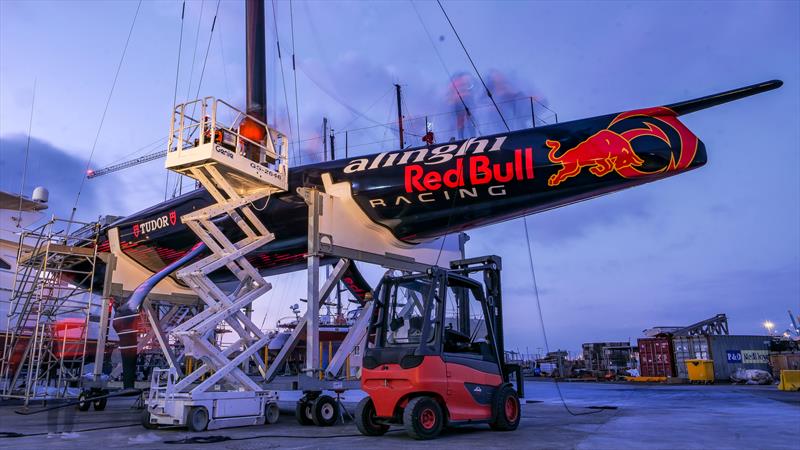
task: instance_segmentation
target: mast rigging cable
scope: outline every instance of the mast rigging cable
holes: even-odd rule
[[[300,123],[298,93],[297,78],[296,63],[295,42],[293,12],[293,0],[289,0],[290,16],[291,39],[292,51],[292,66],[294,81],[295,107],[296,111],[296,117],[295,117],[297,124],[296,130],[297,136],[296,142],[298,143],[297,151],[298,159],[298,164],[302,164],[302,152],[299,143],[301,142],[300,137]]]
[[[443,13],[456,37],[465,53],[468,59],[491,101],[498,113],[504,125],[509,132],[510,129],[503,115],[494,99],[492,94],[479,71],[478,70],[471,56],[467,50],[457,31],[449,17],[440,0],[437,0],[437,3]]]
[[[22,217],[23,195],[24,193],[28,162],[31,137],[32,123],[35,103],[37,80],[35,77],[33,85],[33,90],[27,137],[22,177],[19,196],[19,207],[16,227],[21,228]]]
[[[186,4],[183,0],[181,12],[181,21],[177,59],[177,63],[174,87],[173,100],[173,113],[177,102],[177,93],[179,81],[182,41],[185,18],[185,8]],[[166,170],[166,175],[164,195],[164,201],[167,201],[169,181],[170,171]]]
[[[201,8],[196,32],[195,41],[195,45],[193,53],[192,63],[190,67],[190,77],[185,98],[187,102],[191,91],[191,87],[193,79],[193,75],[194,67],[196,60],[196,55],[197,49],[199,42],[199,36],[203,13],[205,0],[201,0]]]
[[[481,134],[474,117],[465,102],[462,95],[454,81],[452,75],[438,49],[413,0],[409,0],[422,27],[444,70],[452,87],[456,93],[468,117],[478,134]]]
[[[105,105],[94,141],[87,162],[85,171],[82,175],[81,180],[74,204],[71,213],[66,233],[68,236],[71,223],[74,219],[81,193],[86,179],[86,175],[89,170],[90,166],[105,119],[110,103],[124,60],[138,16],[143,0],[139,0],[125,43],[119,62],[117,66],[111,88],[108,96]]]
[[[203,63],[195,97],[195,98],[199,98],[199,94],[202,84],[205,70],[213,36],[216,22],[221,0],[218,0],[213,18],[210,32],[206,51],[204,57]]]
[[[537,281],[536,278],[532,246],[528,229],[527,217],[523,215],[523,224],[525,231],[525,235],[532,283],[545,347],[548,353],[550,352],[542,311]],[[488,87],[484,81],[473,60],[460,37],[442,4],[440,0],[436,1],[452,29],[478,77],[506,127],[507,131],[511,131],[492,95]],[[573,416],[588,415],[602,412],[603,409],[579,413],[573,412],[566,403],[557,380],[554,379],[555,385],[562,404],[566,411]]]
[[[280,44],[279,34],[277,24],[277,15],[275,3],[275,0],[272,0],[273,19],[275,34],[278,60],[280,61],[280,68],[282,84],[286,109],[287,120],[289,129],[289,136],[293,136],[292,123],[290,115],[290,109],[287,91],[285,74]],[[295,158],[298,159],[300,154],[299,147],[299,141],[294,144],[295,150]]]
[[[195,98],[199,98],[199,94],[201,89],[208,57],[209,54],[218,14],[221,0],[218,0],[216,6],[208,40],[207,47],[204,55],[202,68],[196,91]],[[176,185],[178,195],[182,195],[183,179],[184,179],[184,175],[179,175]],[[197,103],[194,103],[192,109],[192,115],[193,117],[196,109]],[[196,55],[196,51],[199,39],[196,39],[195,46],[195,57]],[[190,78],[190,83],[186,90],[190,92],[191,84],[191,75]],[[199,38],[200,25],[199,21],[197,35]],[[202,18],[202,6],[205,2],[201,2],[201,14],[200,18]],[[191,72],[193,72],[194,62],[194,58],[193,61]],[[173,191],[173,197],[175,197],[175,188]]]

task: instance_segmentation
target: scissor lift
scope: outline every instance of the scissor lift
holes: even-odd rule
[[[286,138],[256,118],[239,111],[223,101],[208,97],[177,106],[172,119],[170,147],[166,161],[166,168],[195,179],[205,187],[217,203],[182,217],[182,221],[206,244],[211,254],[179,271],[176,276],[187,284],[205,305],[203,311],[172,329],[169,333],[184,343],[186,355],[203,362],[196,369],[182,377],[174,367],[154,371],[144,419],[145,426],[184,425],[193,431],[274,422],[278,416],[276,397],[249,377],[244,368],[252,362],[266,376],[266,366],[260,355],[269,338],[252,321],[247,312],[253,301],[272,288],[246,259],[246,255],[273,240],[274,236],[251,210],[252,204],[287,189],[287,149]],[[209,274],[226,266],[240,281],[233,293],[226,293],[209,278]],[[209,339],[223,322],[239,337],[224,349]],[[222,124],[218,119],[224,110],[233,118],[231,126]],[[246,123],[252,133],[247,136],[240,125]],[[233,243],[229,236],[244,236]],[[273,139],[281,141],[277,151]],[[264,139],[253,138],[254,127],[257,135]]]

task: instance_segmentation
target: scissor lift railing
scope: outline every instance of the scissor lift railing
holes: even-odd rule
[[[186,355],[203,361],[201,365],[182,377],[173,370],[165,374],[169,380],[165,386],[154,374],[152,389],[157,393],[148,401],[152,423],[172,423],[186,419],[186,408],[209,408],[208,401],[232,401],[227,408],[243,411],[255,402],[262,405],[259,413],[239,413],[239,419],[234,417],[224,418],[227,424],[238,424],[242,416],[250,416],[246,420],[264,421],[263,402],[274,403],[243,369],[252,360],[262,375],[266,375],[266,366],[260,355],[269,338],[253,322],[245,310],[271,287],[246,258],[248,254],[272,241],[274,237],[252,210],[252,203],[287,188],[287,150],[285,138],[254,117],[237,110],[221,100],[206,98],[177,106],[173,119],[170,148],[166,163],[166,168],[193,178],[203,185],[217,203],[185,215],[181,219],[207,247],[211,254],[179,271],[176,276],[187,284],[205,305],[203,311],[173,328],[168,334],[184,343]],[[227,267],[239,281],[238,287],[227,294],[209,278],[209,273]],[[248,124],[250,134],[263,135],[263,141],[255,141],[240,131],[241,127],[222,125],[218,120],[219,110],[224,107],[236,112],[235,122]],[[225,325],[239,337],[233,343],[224,347],[211,339],[217,330]],[[282,142],[277,151],[273,143],[273,134]],[[228,236],[241,234],[245,236],[235,243]],[[189,112],[199,108],[200,119],[193,117]],[[208,427],[224,425],[212,423],[219,418],[215,415]],[[254,133],[252,127],[263,128]],[[227,224],[228,229],[223,229],[220,224]]]
[[[200,167],[212,167],[224,177],[236,193],[242,194],[264,190],[268,186],[272,190],[286,190],[288,186],[288,146],[286,136],[270,127],[262,121],[237,109],[222,100],[207,97],[178,105],[173,112],[166,164],[167,168],[205,183],[197,174]],[[231,121],[226,123],[222,116],[232,117]]]

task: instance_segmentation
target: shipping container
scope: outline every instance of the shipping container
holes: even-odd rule
[[[712,335],[708,337],[711,358],[714,362],[715,381],[727,381],[737,369],[759,369],[771,372],[769,357],[769,351],[771,338],[767,336],[735,335]]]
[[[631,367],[631,360],[633,349],[629,342],[599,342],[597,343],[584,343],[582,346],[582,354],[586,369],[592,371],[606,371],[610,369],[621,369]]]
[[[774,353],[770,354],[770,363],[772,368],[772,372],[775,379],[778,379],[782,370],[800,370],[800,353],[794,352],[782,352],[778,353]]]
[[[643,377],[675,377],[673,351],[670,337],[655,337],[653,338],[642,338],[638,340],[640,364],[640,372]]]
[[[688,379],[686,360],[697,359],[706,360],[711,359],[709,350],[708,339],[707,335],[701,335],[697,336],[672,336],[673,348],[673,354],[677,376],[680,378]]]

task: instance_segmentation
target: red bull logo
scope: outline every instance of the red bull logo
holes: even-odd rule
[[[406,193],[418,192],[435,191],[442,189],[455,189],[467,186],[475,186],[493,183],[506,183],[512,181],[522,181],[534,179],[534,169],[532,147],[515,150],[513,161],[498,163],[494,163],[487,155],[480,155],[457,159],[454,167],[443,172],[434,169],[428,170],[422,165],[412,165],[406,166],[404,174],[404,184]]]
[[[619,114],[605,129],[599,131],[570,149],[561,152],[561,142],[554,140],[546,140],[545,144],[550,150],[547,156],[551,162],[560,165],[560,169],[548,178],[548,185],[552,187],[580,174],[584,168],[597,177],[602,177],[613,172],[624,178],[632,178],[659,173],[669,170],[678,170],[687,168],[694,158],[699,144],[698,139],[681,123],[677,120],[675,113],[667,108],[660,107]],[[667,165],[654,171],[645,171],[642,167],[646,161],[636,152],[634,143],[636,139],[645,136],[655,137],[665,143],[670,150],[671,157]],[[614,131],[625,128],[625,121],[636,117],[642,126],[622,131]],[[669,130],[677,132],[677,139],[668,137]]]

